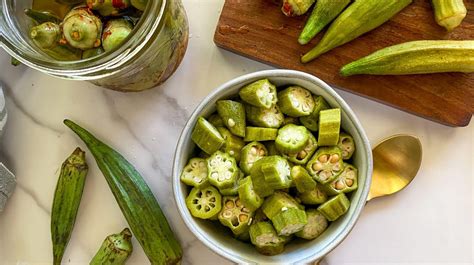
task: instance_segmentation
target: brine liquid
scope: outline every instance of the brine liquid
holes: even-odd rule
[[[62,19],[71,8],[71,6],[69,5],[61,4],[57,2],[54,0],[33,0],[32,9],[38,10],[49,11],[60,17]]]

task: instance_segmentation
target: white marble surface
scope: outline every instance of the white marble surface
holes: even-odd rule
[[[199,242],[184,225],[176,209],[172,196],[170,179],[172,159],[178,136],[187,118],[198,103],[208,92],[220,84],[236,76],[270,67],[216,48],[212,41],[213,33],[223,0],[184,0],[190,21],[191,36],[189,48],[183,63],[173,77],[163,87],[136,94],[125,94],[104,90],[87,83],[55,79],[22,66],[16,67],[10,66],[8,54],[0,50],[0,79],[5,83],[9,118],[1,146],[1,159],[17,174],[18,186],[4,213],[0,215],[0,264],[51,264],[52,259],[49,227],[51,202],[60,164],[77,145],[85,147],[61,122],[66,116],[80,123],[118,150],[134,164],[147,180],[184,246],[184,264],[228,264],[225,260],[212,252]],[[328,264],[473,264],[473,142],[474,128],[472,124],[465,128],[450,128],[399,111],[351,94],[340,91],[341,95],[352,106],[365,128],[372,145],[390,134],[409,133],[420,136],[424,149],[423,164],[418,176],[406,190],[394,196],[373,201],[368,204],[354,230],[342,244],[327,257]],[[107,234],[120,231],[126,223],[102,175],[89,156],[90,170],[76,224],[64,261],[73,264],[87,264]],[[147,259],[135,241],[135,250],[128,264],[147,264]]]

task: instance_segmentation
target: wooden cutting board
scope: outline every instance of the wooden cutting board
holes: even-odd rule
[[[306,20],[306,17],[288,18],[282,14],[277,4],[270,0],[226,0],[214,37],[217,46],[262,62],[279,67],[304,71],[314,75],[335,86],[440,123],[451,126],[467,126],[474,111],[474,74],[455,73],[401,76],[357,76],[342,78],[338,73],[341,66],[385,47],[407,41],[429,39],[467,39],[474,40],[474,1],[466,0],[468,14],[462,25],[449,34],[435,22],[429,0],[417,0],[387,23],[349,43],[333,50],[308,64],[301,64],[299,60],[301,55],[312,48],[321,37],[321,33],[309,45],[301,46],[297,43],[297,38]]]

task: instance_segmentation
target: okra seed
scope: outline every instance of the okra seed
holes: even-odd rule
[[[211,175],[212,178],[217,179],[219,176],[220,175],[216,172],[213,172]]]
[[[228,126],[230,127],[234,127],[236,125],[235,121],[231,118],[229,119],[228,120]]]
[[[347,186],[351,187],[353,184],[353,180],[351,179],[345,179],[345,181],[347,185]]]
[[[249,217],[248,219],[248,215],[241,214],[240,216],[239,214],[239,220],[240,222],[244,222],[248,221]]]
[[[342,190],[344,187],[344,185],[342,181],[340,180],[339,179],[336,183],[335,187],[337,188],[335,189]]]
[[[344,138],[342,141],[342,144],[345,145],[350,144],[350,140],[348,138]]]
[[[217,200],[215,199],[217,198],[213,197],[209,199],[210,202],[214,202]]]
[[[230,218],[232,215],[232,211],[230,210],[226,210],[223,214],[224,217],[226,218]]]
[[[231,151],[230,149],[229,154],[233,156],[235,153],[232,149]]]
[[[225,177],[225,179],[231,179],[232,176],[231,172],[226,172]]]
[[[252,147],[250,151],[251,154],[256,155],[257,153],[257,148],[256,147]]]
[[[331,163],[335,163],[338,162],[340,158],[338,154],[335,154],[331,155],[330,161]]]
[[[283,212],[288,210],[288,208],[286,207],[282,207],[281,210]]]
[[[312,167],[314,171],[319,171],[323,169],[323,165],[318,161],[319,162],[314,163]]]
[[[242,203],[241,204],[240,199],[237,199],[235,202],[236,206],[239,207],[243,204]]]
[[[328,155],[323,155],[319,157],[318,160],[323,163],[326,163],[328,160]]]
[[[226,208],[234,208],[234,202],[230,200],[228,200],[225,204]]]
[[[265,154],[265,150],[261,149],[259,151],[259,155],[262,156],[266,155]]]
[[[245,207],[243,207],[242,210],[242,212],[249,213],[250,212],[249,209],[248,209]]]
[[[345,150],[342,151],[342,156],[344,157],[348,156],[348,152]]]
[[[206,166],[205,162],[201,161],[199,164],[200,167],[205,167]]]
[[[333,166],[333,170],[335,171],[339,171],[340,169],[340,164],[336,164]]]
[[[227,161],[223,164],[226,165],[224,166],[228,168],[232,166],[232,162],[231,161]]]
[[[297,158],[299,159],[303,159],[307,156],[307,152],[304,150],[303,150],[299,152]]]
[[[206,205],[205,207],[205,211],[210,211],[210,207]]]
[[[194,177],[193,180],[198,183],[201,183],[202,181],[202,179],[197,177]]]

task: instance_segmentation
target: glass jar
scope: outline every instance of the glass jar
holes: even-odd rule
[[[189,29],[185,11],[180,0],[151,0],[133,31],[120,47],[116,49],[98,56],[87,59],[72,61],[62,61],[54,59],[38,49],[28,36],[32,21],[22,12],[26,8],[31,8],[32,0],[17,1],[13,0],[0,0],[0,45],[11,55],[26,65],[50,75],[63,78],[89,81],[97,85],[110,89],[128,92],[139,91],[152,88],[166,81],[173,73],[181,62],[187,47]]]

